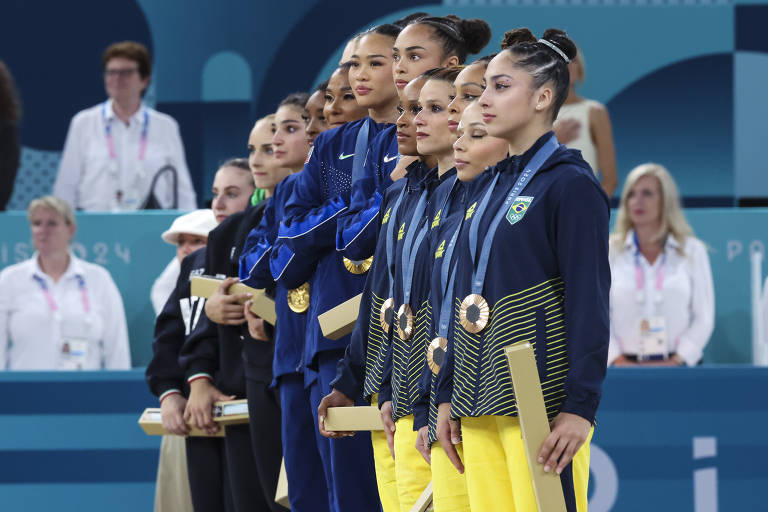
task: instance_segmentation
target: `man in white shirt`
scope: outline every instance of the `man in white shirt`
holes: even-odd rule
[[[145,208],[148,201],[162,208],[196,209],[196,199],[186,162],[178,125],[172,118],[142,104],[142,96],[150,82],[151,62],[147,49],[139,43],[127,41],[110,45],[103,54],[105,84],[108,100],[76,114],[70,124],[53,192],[77,210],[122,211]],[[152,181],[161,169],[167,169],[160,174],[154,187]],[[174,188],[177,192],[177,200],[174,206]],[[174,170],[177,183],[174,187]]]

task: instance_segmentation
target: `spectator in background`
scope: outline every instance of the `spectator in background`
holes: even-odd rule
[[[580,97],[576,91],[576,86],[583,84],[586,74],[582,51],[579,49],[576,58],[569,63],[570,81],[568,96],[560,110],[554,128],[555,134],[560,142],[571,148],[580,150],[584,159],[588,162],[595,173],[600,177],[602,186],[608,197],[611,198],[618,184],[615,151],[609,114],[604,105],[596,101]]]
[[[139,43],[127,41],[110,45],[103,54],[104,79],[108,99],[104,102],[80,112],[73,118],[69,128],[53,193],[78,210],[133,210],[150,207],[189,209],[196,209],[196,199],[186,162],[178,125],[172,118],[142,104],[142,98],[150,82],[151,62],[147,49]],[[177,193],[178,204],[173,204]],[[157,184],[152,185],[157,175]]]
[[[36,250],[32,258],[8,267],[0,273],[0,368],[15,370],[66,370],[129,369],[131,365],[126,320],[121,296],[110,275],[103,267],[80,260],[68,247],[76,229],[75,219],[71,209],[63,200],[50,196],[32,200],[28,209],[33,244]]]
[[[176,284],[181,262],[187,255],[206,245],[208,232],[224,219],[233,213],[244,210],[251,200],[255,189],[248,160],[244,158],[233,158],[224,162],[216,173],[212,187],[212,210],[198,210],[182,216],[176,219],[169,230],[162,235],[164,241],[177,246],[177,253],[153,284],[150,296],[155,314],[159,315]]]
[[[714,322],[714,296],[713,283],[706,246],[693,233],[682,212],[676,184],[667,170],[659,164],[647,163],[637,167],[630,172],[623,190],[617,219],[610,245],[610,258],[612,281],[610,300],[611,333],[608,362],[615,366],[642,365],[671,366],[695,365],[701,360],[703,350],[712,334]]]
[[[12,76],[4,63],[0,60],[0,211],[5,210],[7,204],[11,197],[16,176],[20,161],[21,152],[18,125],[21,115],[19,101]]]
[[[302,116],[306,124],[305,130],[310,147],[312,146],[317,135],[322,132],[328,129],[327,121],[324,115],[325,97],[328,81],[324,81],[318,85],[313,93],[309,97],[306,103],[306,114]]]

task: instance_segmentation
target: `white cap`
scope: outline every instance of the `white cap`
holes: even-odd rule
[[[214,215],[211,209],[201,209],[190,212],[175,219],[170,228],[161,235],[163,240],[169,244],[176,245],[180,234],[188,234],[207,237],[210,230],[216,227],[217,223]]]

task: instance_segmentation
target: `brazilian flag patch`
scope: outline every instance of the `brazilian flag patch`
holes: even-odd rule
[[[531,196],[518,196],[506,214],[506,218],[510,225],[513,225],[522,219],[530,206],[530,205],[534,198]]]

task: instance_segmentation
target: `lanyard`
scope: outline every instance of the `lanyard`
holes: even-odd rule
[[[369,141],[369,135],[371,119],[368,116],[363,123],[358,132],[356,140],[352,168],[352,183],[354,183],[363,177],[365,160]]]
[[[428,222],[423,222],[423,215],[426,208],[428,190],[425,188],[420,197],[416,207],[411,217],[411,224],[408,229],[403,246],[402,258],[403,264],[403,304],[410,304],[410,298],[416,257],[420,246],[428,230]],[[422,226],[414,242],[413,238],[416,230],[416,228],[420,225]]]
[[[59,308],[49,289],[45,280],[41,277],[37,275],[33,275],[33,277],[40,287],[51,311],[55,313]],[[75,275],[76,279],[78,283],[78,287],[81,295],[81,299],[85,313],[90,313],[91,309],[87,293],[86,285],[84,279],[79,275]]]
[[[394,285],[394,249],[393,245],[394,227],[398,210],[406,192],[407,182],[403,187],[401,192],[394,206],[390,209],[386,234],[387,267],[389,278],[389,289],[388,298],[393,297]]]
[[[640,259],[639,241],[636,232],[633,235],[635,245],[634,260],[635,271],[636,301],[643,302],[645,295],[644,291],[645,287],[645,280],[644,271]],[[665,269],[666,253],[662,249],[661,260],[659,266],[656,272],[655,281],[655,285],[654,302],[659,304],[662,300],[662,293]]]
[[[525,169],[518,178],[491,223],[482,245],[479,261],[473,271],[472,286],[472,293],[481,294],[483,287],[491,248],[496,230],[507,211],[544,163],[554,152],[560,146],[556,138],[553,134],[533,157]],[[501,173],[497,172],[471,221],[469,232],[470,251],[473,265],[477,262],[477,242],[479,226],[485,210]]]
[[[107,107],[108,101],[104,101],[102,110],[105,132],[110,159],[115,160],[117,157],[110,123],[107,117]],[[143,120],[138,158],[141,161],[143,161],[146,153],[149,118],[146,107],[143,111]]]

